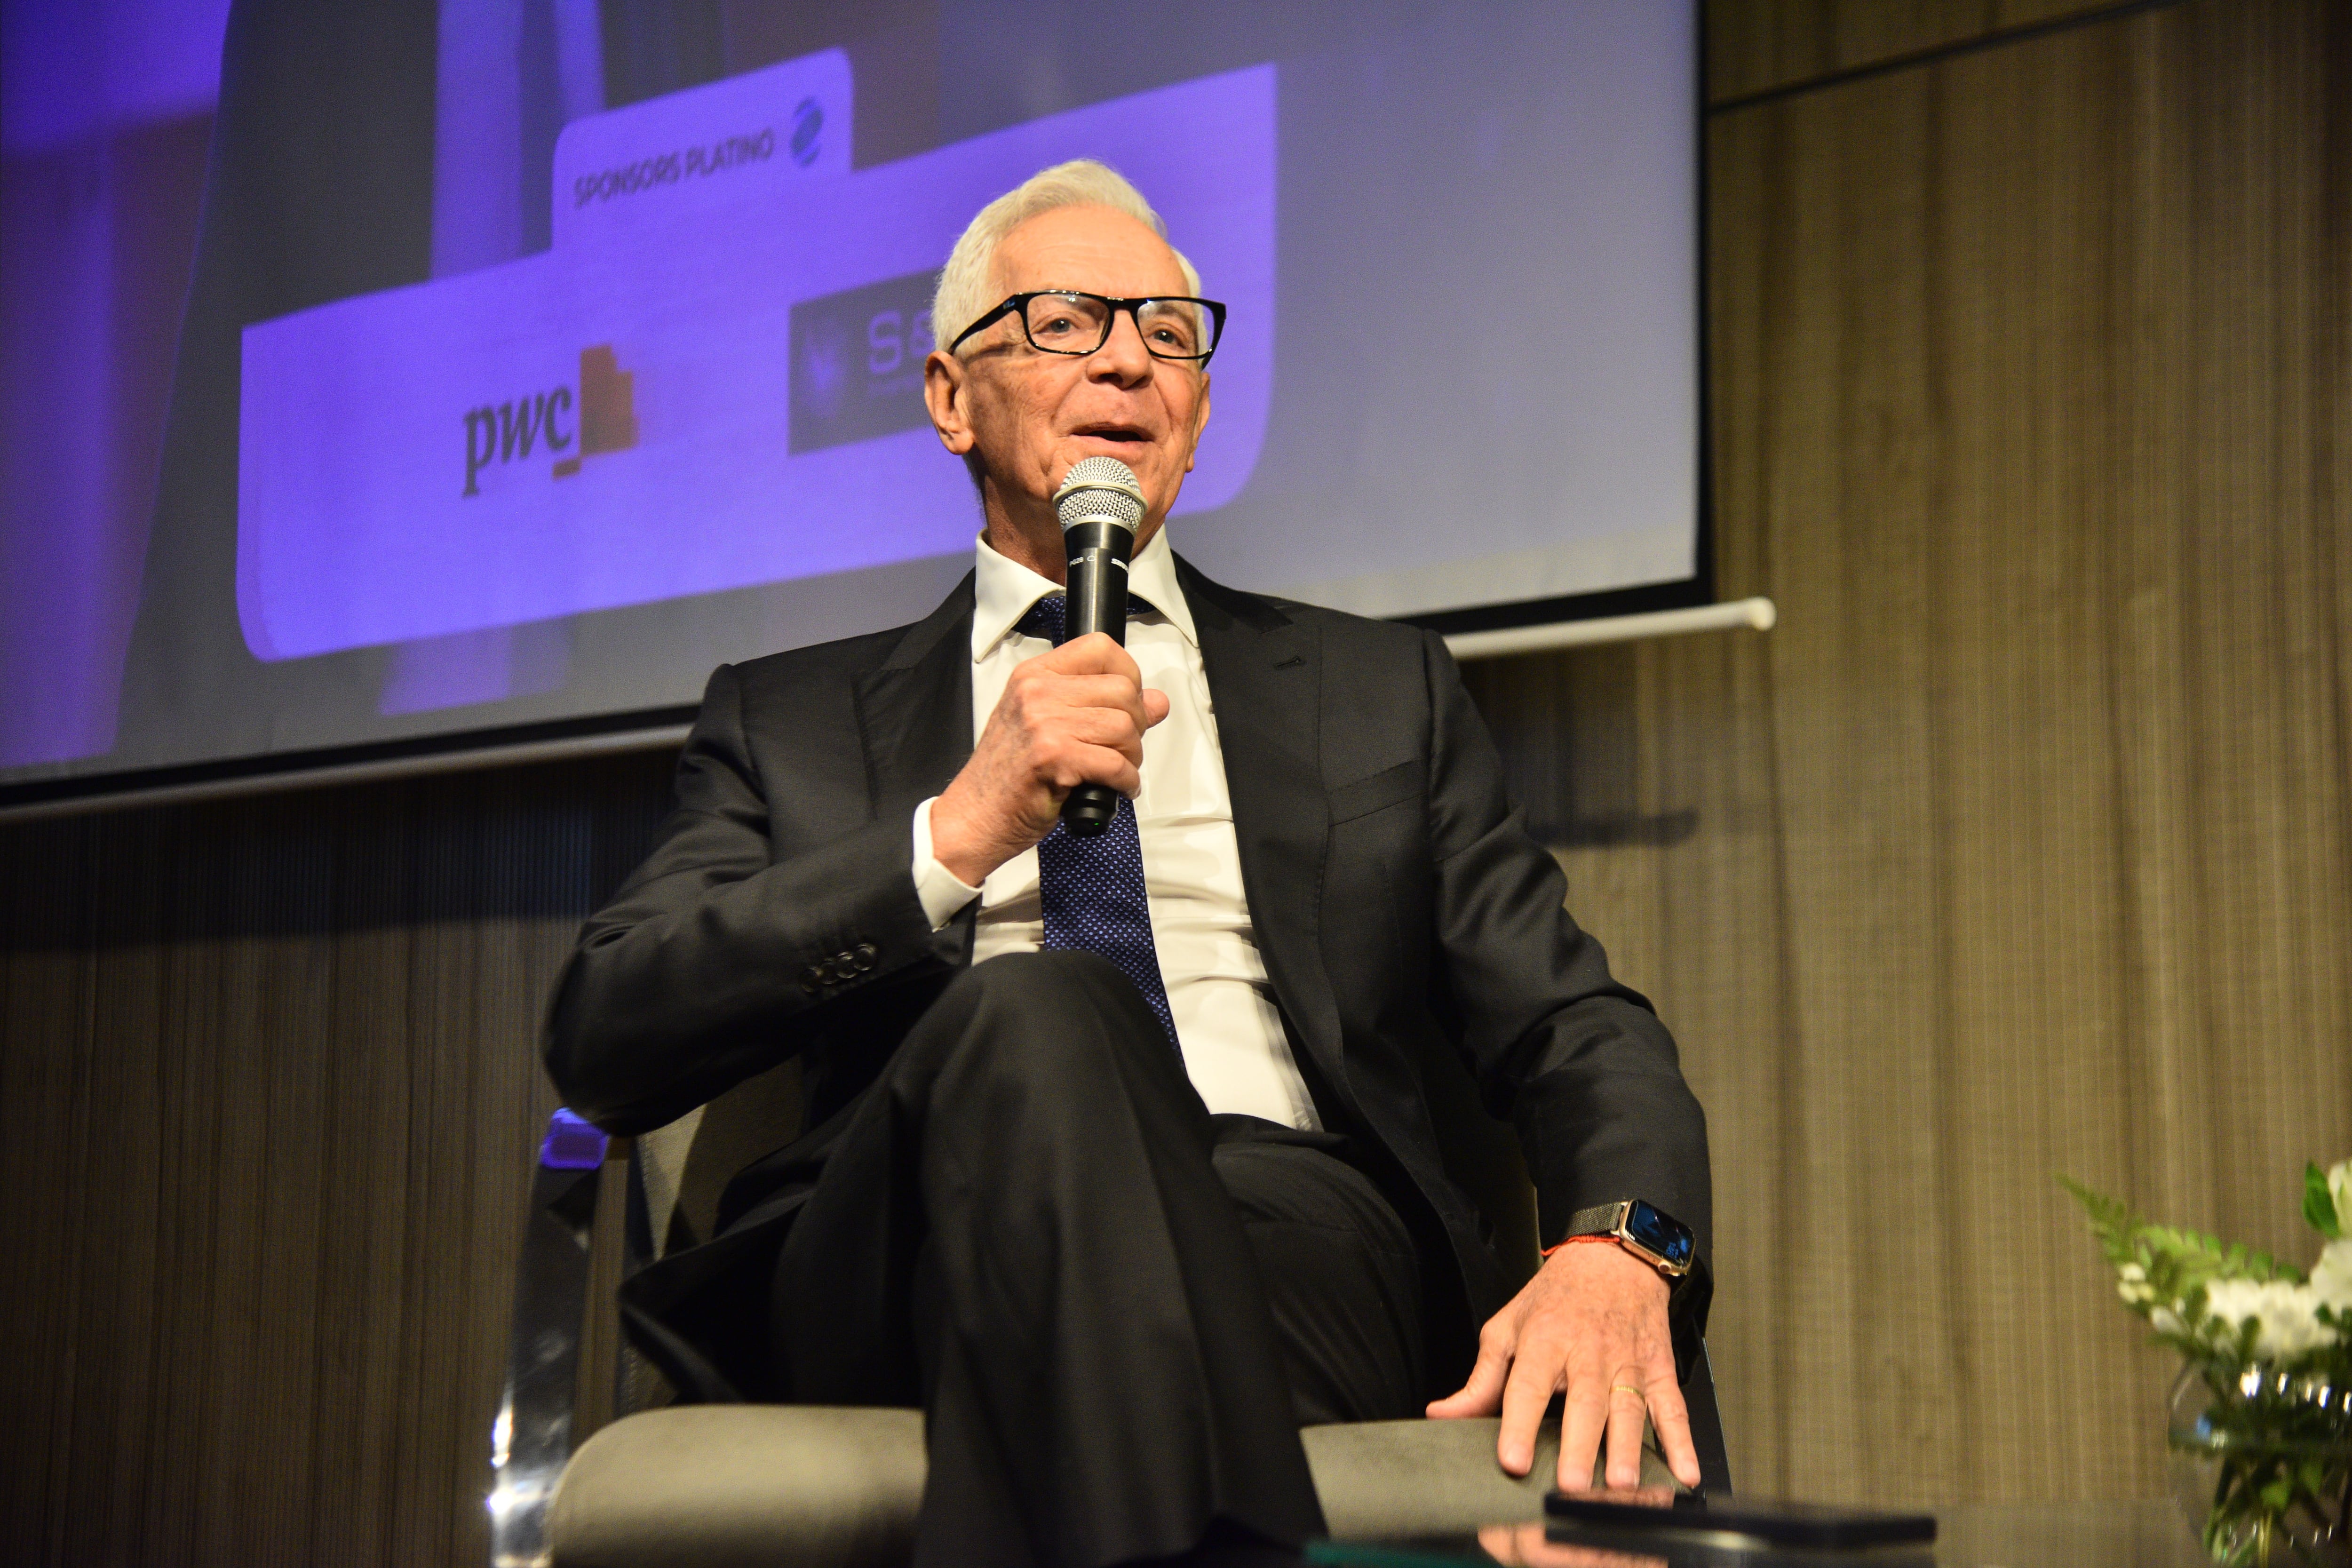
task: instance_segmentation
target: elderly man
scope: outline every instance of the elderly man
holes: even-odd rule
[[[1505,801],[1495,752],[1435,636],[1219,586],[1172,554],[1165,524],[1211,414],[1209,363],[1223,317],[1133,187],[1097,163],[1051,168],[981,212],[940,277],[925,395],[940,439],[975,476],[984,521],[974,574],[917,625],[718,670],[679,766],[677,807],[648,861],[585,929],[552,1006],[547,1063],[571,1104],[614,1131],[650,1129],[791,1055],[804,1064],[805,1122],[730,1186],[719,1237],[643,1272],[625,1291],[632,1331],[689,1397],[924,1406],[930,1458],[918,1557],[921,1563],[1280,1562],[1321,1521],[1296,1428],[1316,1421],[1502,1414],[1497,1463],[1522,1475],[1551,1396],[1565,1392],[1560,1479],[1633,1482],[1645,1415],[1677,1476],[1697,1482],[1668,1321],[1692,1334],[1704,1315],[1709,1192],[1703,1120],[1664,1028],[1563,910],[1563,878]],[[1445,1175],[1415,1064],[1466,1062],[1493,1110],[1514,1120],[1539,1194],[1548,1259],[1513,1298],[1471,1203]],[[1105,454],[1131,467],[1150,504],[1137,531],[1129,642],[1058,637],[1065,554],[1051,496],[1074,463]],[[1056,828],[1064,796],[1093,782],[1130,801],[1098,838]]]

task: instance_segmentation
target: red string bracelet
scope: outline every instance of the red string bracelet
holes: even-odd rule
[[[1541,1250],[1539,1257],[1546,1258],[1567,1247],[1580,1243],[1602,1243],[1616,1244],[1619,1238],[1613,1234],[1603,1233],[1571,1237]]]

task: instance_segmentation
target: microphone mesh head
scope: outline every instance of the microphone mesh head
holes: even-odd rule
[[[1055,497],[1059,522],[1066,530],[1088,518],[1107,518],[1132,531],[1141,519],[1146,506],[1136,477],[1129,467],[1115,458],[1097,456],[1083,459],[1071,468]]]

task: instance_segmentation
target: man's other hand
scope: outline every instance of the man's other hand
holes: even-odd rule
[[[1124,647],[1106,635],[1094,632],[1015,667],[964,768],[933,804],[930,824],[934,858],[965,884],[976,886],[992,871],[1050,834],[1066,796],[1080,784],[1101,784],[1132,798],[1140,789],[1143,731],[1165,719],[1170,706],[1164,693],[1141,688],[1139,668]]]
[[[1524,1289],[1482,1329],[1477,1360],[1463,1389],[1426,1407],[1431,1418],[1457,1418],[1501,1414],[1497,1462],[1511,1476],[1526,1475],[1533,1464],[1535,1438],[1552,1394],[1566,1391],[1556,1485],[1565,1489],[1589,1489],[1603,1435],[1607,1444],[1606,1486],[1614,1489],[1637,1485],[1645,1415],[1654,1426],[1669,1468],[1685,1486],[1696,1488],[1701,1479],[1676,1375],[1667,1317],[1668,1285],[1656,1270],[1610,1242],[1565,1246],[1555,1251]]]

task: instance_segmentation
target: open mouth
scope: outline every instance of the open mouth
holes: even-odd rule
[[[1101,425],[1083,427],[1073,432],[1074,436],[1122,443],[1146,444],[1151,438],[1141,430],[1123,426]]]

